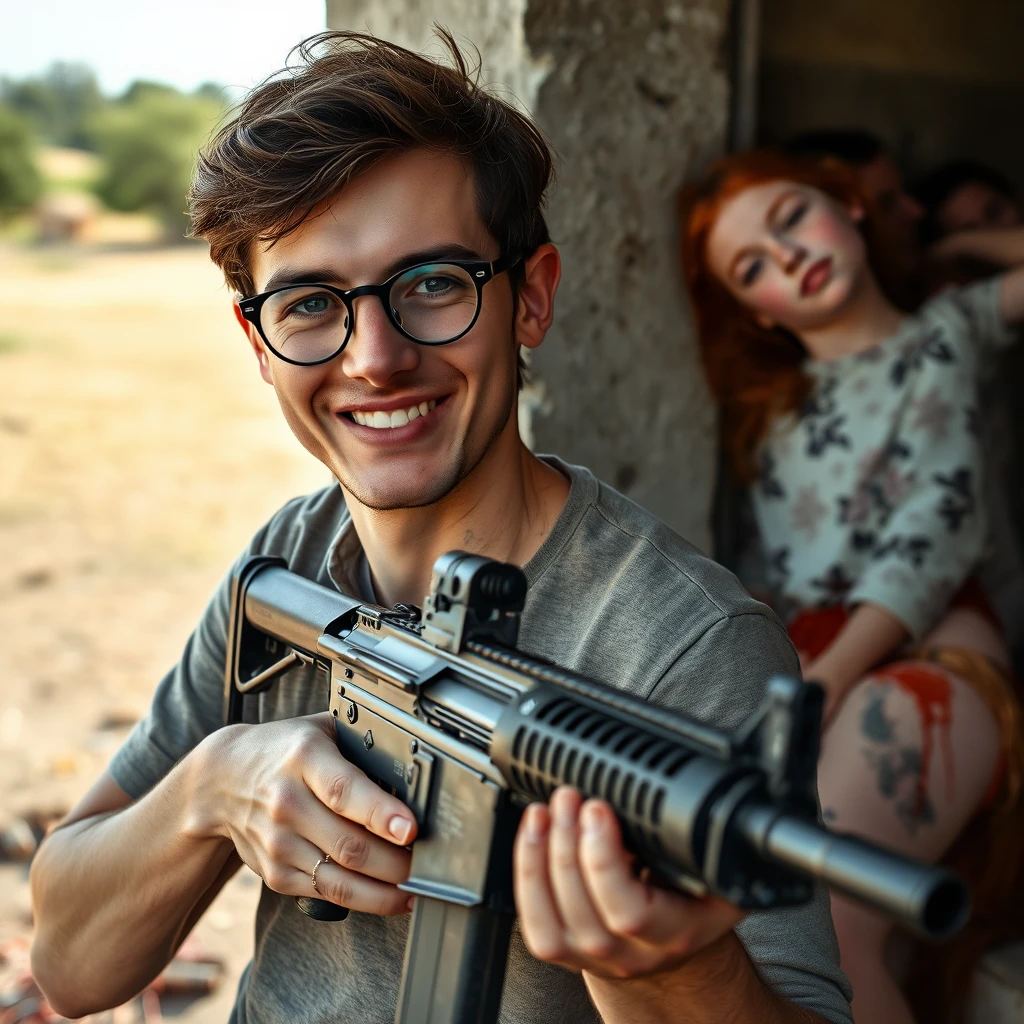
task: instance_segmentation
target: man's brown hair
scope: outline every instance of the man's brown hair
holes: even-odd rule
[[[296,228],[304,218],[358,175],[384,158],[420,147],[460,156],[473,173],[480,216],[507,258],[525,257],[550,238],[541,207],[552,176],[552,155],[541,133],[525,115],[480,87],[479,68],[472,69],[448,30],[436,30],[451,62],[442,64],[390,42],[366,34],[348,31],[321,32],[296,47],[297,61],[247,94],[233,118],[218,130],[199,157],[189,197],[193,235],[209,241],[213,261],[222,269],[229,285],[243,297],[255,291],[248,251],[254,241],[272,243]],[[523,272],[520,264],[510,275],[514,293]]]

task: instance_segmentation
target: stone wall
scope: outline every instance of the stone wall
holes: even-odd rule
[[[532,363],[535,384],[527,398],[533,446],[584,464],[707,550],[710,537],[708,522],[715,470],[715,415],[699,370],[694,334],[681,293],[673,204],[678,185],[724,149],[728,104],[727,0],[434,0],[326,0],[329,26],[364,29],[417,49],[428,48],[433,21],[482,50],[485,80],[498,84],[530,111],[549,137],[558,157],[558,185],[549,203],[549,223],[565,263],[555,325]]]

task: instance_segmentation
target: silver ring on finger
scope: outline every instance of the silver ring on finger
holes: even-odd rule
[[[317,871],[321,865],[330,863],[331,859],[329,855],[325,853],[322,858],[318,860],[313,869],[311,877],[313,891],[322,896],[317,886]]]

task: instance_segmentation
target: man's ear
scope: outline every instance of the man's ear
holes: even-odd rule
[[[232,308],[236,319],[241,327],[258,361],[261,375],[267,383],[273,385],[273,378],[270,370],[269,361],[263,342],[254,325],[243,316],[238,303],[234,303]]]
[[[540,345],[552,323],[554,314],[554,300],[561,274],[560,256],[556,247],[549,243],[544,243],[525,260],[524,278],[518,289],[518,304],[514,322],[515,342],[529,348],[535,348]]]

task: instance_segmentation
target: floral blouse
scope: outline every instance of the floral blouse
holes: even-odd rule
[[[760,472],[750,491],[767,563],[767,582],[784,617],[802,608],[871,601],[897,616],[916,640],[938,622],[950,601],[987,553],[987,522],[981,502],[982,451],[979,436],[977,393],[985,350],[1010,345],[1015,336],[1000,319],[998,278],[941,293],[904,321],[896,333],[868,351],[831,361],[807,361],[815,386],[803,409],[778,421],[758,452]]]

